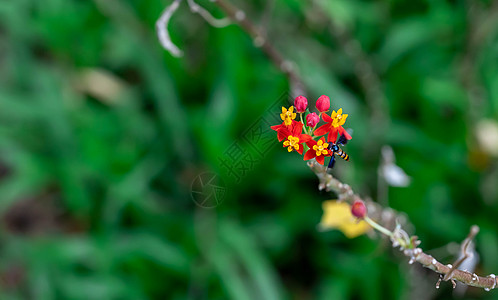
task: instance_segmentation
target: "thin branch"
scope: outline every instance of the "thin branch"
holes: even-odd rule
[[[385,113],[387,110],[387,100],[382,90],[382,85],[378,74],[375,69],[371,59],[364,50],[359,42],[348,28],[343,26],[328,14],[326,14],[323,5],[317,0],[312,16],[320,16],[320,19],[328,20],[327,25],[330,35],[335,39],[346,56],[350,59],[353,64],[352,69],[357,78],[365,97],[365,101],[371,113],[371,121],[376,127],[383,126],[387,127],[390,119],[389,115]]]
[[[224,27],[231,24],[231,20],[240,26],[246,33],[250,35],[256,47],[260,47],[278,69],[284,73],[289,79],[289,83],[292,97],[304,94],[304,84],[297,71],[294,65],[291,61],[284,59],[283,55],[273,46],[267,37],[265,31],[259,29],[252,21],[248,19],[245,12],[227,1],[223,0],[212,0],[215,4],[223,10],[227,16],[226,18],[218,19],[214,17],[205,9],[193,0],[187,0],[189,6],[192,12],[200,15],[211,25],[215,27]],[[156,28],[158,37],[162,46],[174,56],[178,57],[183,55],[183,52],[172,42],[167,28],[169,21],[174,13],[177,9],[182,0],[174,0],[174,2],[165,9],[156,23]]]
[[[473,226],[472,226],[470,231],[469,234],[466,239],[462,242],[461,249],[462,256],[454,262],[450,271],[444,276],[443,281],[447,281],[451,279],[455,270],[459,268],[459,267],[466,259],[471,257],[474,253],[468,251],[471,246],[472,241],[479,231],[479,227],[475,225]]]
[[[183,56],[183,52],[172,42],[169,34],[168,27],[169,22],[172,16],[178,8],[180,4],[183,0],[174,0],[170,5],[166,7],[160,17],[156,22],[156,26],[157,34],[159,40],[162,46],[175,57],[179,57]],[[212,26],[218,28],[225,27],[231,24],[230,19],[226,18],[217,19],[213,16],[205,9],[201,6],[197,4],[194,0],[186,0],[190,8],[191,12],[199,14],[202,18]]]
[[[364,93],[366,102],[372,114],[371,122],[376,124],[377,128],[381,124],[387,127],[389,120],[389,116],[385,113],[387,110],[387,100],[382,90],[381,81],[372,64],[368,56],[363,49],[359,41],[345,28],[336,23],[334,20],[330,20],[329,30],[332,36],[336,39],[346,55],[354,64],[354,72]]]
[[[159,41],[163,47],[175,57],[179,57],[183,56],[183,53],[171,40],[168,29],[168,25],[171,18],[174,13],[178,8],[182,0],[174,0],[170,5],[166,7],[160,17],[156,22],[156,29]]]
[[[202,18],[212,26],[218,28],[226,27],[227,26],[231,24],[231,22],[229,18],[224,18],[218,19],[213,16],[205,9],[201,6],[197,4],[194,0],[187,0],[187,2],[190,8],[193,13],[197,13],[202,16]]]
[[[292,96],[295,96],[304,94],[304,85],[302,80],[298,74],[293,63],[290,61],[285,59],[281,53],[276,49],[267,37],[252,21],[248,19],[246,13],[229,2],[224,0],[214,0],[214,3],[222,9],[227,15],[230,18],[240,26],[245,32],[251,36],[256,47],[260,47],[278,69],[285,73],[289,79],[290,83]]]
[[[452,281],[455,288],[454,280],[459,281],[469,286],[484,288],[487,291],[496,288],[497,284],[496,277],[493,273],[485,277],[463,270],[459,270],[450,265],[444,265],[432,256],[423,252],[421,248],[417,247],[420,242],[415,236],[409,237],[411,247],[406,248],[406,243],[402,243],[395,244],[393,240],[393,246],[400,246],[401,253],[410,258],[410,263],[417,262],[423,266],[441,275],[440,280],[446,277],[442,277],[449,274],[446,278]],[[332,191],[336,193],[340,200],[351,202],[357,199],[361,200],[361,197],[354,193],[350,186],[341,182],[326,172],[326,168],[315,161],[310,161],[307,166],[315,173],[319,180],[319,190]],[[468,237],[463,243],[462,248],[466,251],[471,241],[478,232],[478,227],[474,225],[471,230]],[[383,232],[391,237],[398,232],[405,231],[401,230],[396,230],[393,232]],[[369,211],[371,206],[379,204],[374,204],[370,201],[363,200],[367,205]],[[399,236],[396,241],[400,239],[405,240]],[[462,263],[457,261],[456,265]],[[439,287],[439,281],[436,287]]]
[[[271,20],[272,13],[275,7],[276,1],[277,0],[267,0],[266,3],[261,19],[259,27],[261,28],[262,32],[267,33],[267,29]]]

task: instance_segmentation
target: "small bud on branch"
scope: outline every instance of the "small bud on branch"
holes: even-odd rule
[[[367,209],[364,202],[361,200],[355,200],[352,205],[351,210],[352,215],[359,219],[363,219],[366,215],[367,213]]]

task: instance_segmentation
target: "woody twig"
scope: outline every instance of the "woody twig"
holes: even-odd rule
[[[447,265],[443,264],[431,255],[425,253],[418,245],[421,243],[416,236],[403,237],[406,233],[399,227],[392,231],[385,232],[378,230],[384,234],[389,235],[393,243],[393,247],[399,247],[402,254],[410,258],[409,263],[418,262],[424,267],[442,275],[436,286],[438,288],[441,280],[448,281],[452,281],[454,288],[457,281],[467,285],[482,288],[488,291],[494,289],[497,285],[496,277],[493,273],[487,276],[482,276],[463,270],[458,269],[465,259],[469,258],[468,248],[473,239],[479,231],[478,226],[473,225],[469,234],[462,244],[462,249],[463,257],[457,260],[453,265],[449,264]],[[312,171],[316,174],[319,180],[319,189],[333,192],[337,194],[339,199],[351,203],[356,200],[361,200],[365,202],[370,209],[373,202],[368,200],[363,200],[359,195],[355,194],[351,187],[345,184],[326,172],[326,168],[314,161],[310,161],[308,165]],[[378,203],[374,205],[378,208]]]

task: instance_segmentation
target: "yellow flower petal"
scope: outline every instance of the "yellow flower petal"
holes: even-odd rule
[[[292,119],[293,121],[296,117],[296,113],[293,113],[294,108],[292,105],[288,110],[284,107],[282,107],[282,112],[280,115],[281,118],[284,122],[286,126],[288,126],[292,124]]]
[[[339,202],[335,200],[328,200],[323,203],[322,206],[324,212],[319,226],[320,230],[338,229],[344,233],[348,238],[353,238],[363,234],[370,230],[372,228],[364,221],[358,222],[352,215],[350,205],[344,202]]]
[[[280,115],[281,119],[285,121],[286,123],[287,115],[287,109],[284,107],[282,107],[282,113]],[[287,122],[286,125],[288,125]]]
[[[348,114],[343,114],[341,119],[339,123],[340,126],[341,124],[341,126],[345,124]]]
[[[354,221],[356,222],[353,224],[345,225],[341,225],[338,229],[344,233],[346,237],[351,239],[359,236],[362,235],[370,230],[372,228],[363,220],[359,222]]]
[[[330,200],[323,202],[322,207],[324,212],[319,226],[324,229],[335,228],[341,224],[345,222],[352,216],[350,211],[350,207],[347,203],[343,202],[339,202],[335,200]]]
[[[337,112],[338,115],[341,115],[342,113],[342,108],[340,108]]]

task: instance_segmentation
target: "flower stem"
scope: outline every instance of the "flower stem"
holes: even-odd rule
[[[367,223],[375,229],[384,234],[390,237],[393,237],[393,233],[391,231],[377,223],[371,219],[367,216],[365,216],[364,219]]]
[[[371,219],[367,216],[365,216],[364,219],[367,223],[375,229],[388,236],[393,240],[397,241],[398,244],[402,247],[406,249],[410,249],[414,247],[413,246],[410,242],[408,238],[407,239],[397,236],[391,231],[377,223]]]
[[[311,129],[310,134],[310,136],[312,132],[313,133],[315,129],[320,121],[320,120],[322,113],[323,112],[319,112],[318,118],[319,120],[317,124]]]
[[[306,134],[310,134],[307,127],[308,127],[304,122],[303,120],[302,113],[298,113],[300,114],[300,120],[303,125],[304,125],[303,127]]]

